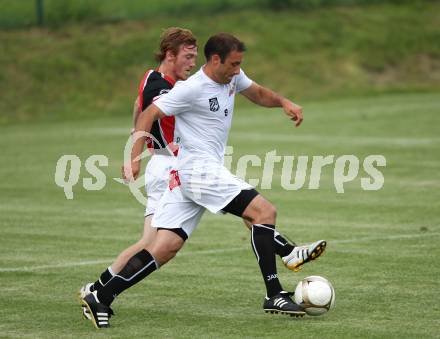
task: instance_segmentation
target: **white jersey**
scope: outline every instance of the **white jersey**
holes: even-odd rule
[[[213,213],[218,213],[226,206],[243,190],[253,188],[248,184],[233,175],[223,165],[224,153],[233,115],[235,94],[251,86],[252,82],[240,69],[239,75],[233,77],[229,84],[220,84],[207,77],[202,68],[187,80],[177,83],[167,95],[161,97],[153,103],[165,114],[175,116],[175,135],[179,135],[182,139],[174,141],[180,143],[176,169],[176,177],[170,180],[169,188],[161,199],[152,220],[152,227],[172,229],[180,228],[189,236],[197,226],[206,208]]]
[[[194,161],[207,161],[217,164],[223,164],[224,154],[233,115],[235,93],[246,89],[252,84],[252,80],[248,78],[241,69],[239,75],[233,77],[229,84],[220,84],[214,81],[205,74],[203,67],[185,81],[179,81],[168,94],[159,98],[154,103],[163,113],[169,116],[174,115],[176,119],[175,128],[175,135],[180,136],[180,140],[174,140],[179,144],[178,169],[193,167]]]

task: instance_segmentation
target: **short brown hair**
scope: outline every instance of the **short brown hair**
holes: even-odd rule
[[[224,62],[228,54],[232,51],[244,52],[246,49],[245,44],[234,36],[228,33],[219,33],[210,37],[206,43],[204,48],[204,52],[206,60],[208,61],[211,59],[212,55],[216,54],[220,56],[221,63],[225,63]]]
[[[177,27],[169,27],[161,33],[161,38],[159,47],[159,51],[155,55],[156,61],[162,62],[165,58],[167,51],[171,51],[174,55],[178,55],[179,47],[182,45],[186,45],[193,46],[197,47],[197,39],[190,30]]]

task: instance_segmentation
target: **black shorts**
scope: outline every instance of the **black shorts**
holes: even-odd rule
[[[259,194],[254,188],[250,189],[243,190],[227,205],[221,210],[224,212],[229,213],[239,217],[242,217],[244,211],[254,198]]]
[[[188,236],[186,232],[181,228],[168,228],[158,227],[157,230],[167,230],[172,232],[176,234],[182,238],[185,242],[188,238]]]

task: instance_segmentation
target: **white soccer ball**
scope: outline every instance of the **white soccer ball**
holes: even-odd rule
[[[295,290],[294,299],[297,304],[303,307],[306,313],[313,316],[321,315],[325,313],[329,310],[334,307],[335,301],[335,293],[332,284],[326,279],[320,276],[309,276],[299,282]]]

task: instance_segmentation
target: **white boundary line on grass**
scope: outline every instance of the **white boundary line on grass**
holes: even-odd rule
[[[49,265],[45,265],[11,268],[0,268],[0,273],[13,272],[30,272],[38,270],[75,267],[102,264],[110,264],[115,258],[110,258],[108,259],[103,259],[78,262],[68,262]],[[440,233],[435,233],[425,232],[427,233],[407,234],[400,234],[381,237],[370,237],[335,240],[328,240],[328,243],[332,244],[340,244],[362,242],[366,241],[389,240],[410,239],[424,237],[439,236]],[[232,252],[240,251],[249,249],[249,247],[236,247],[234,248],[217,249],[209,250],[204,250],[180,253],[178,256],[187,256],[203,254],[212,254]]]

